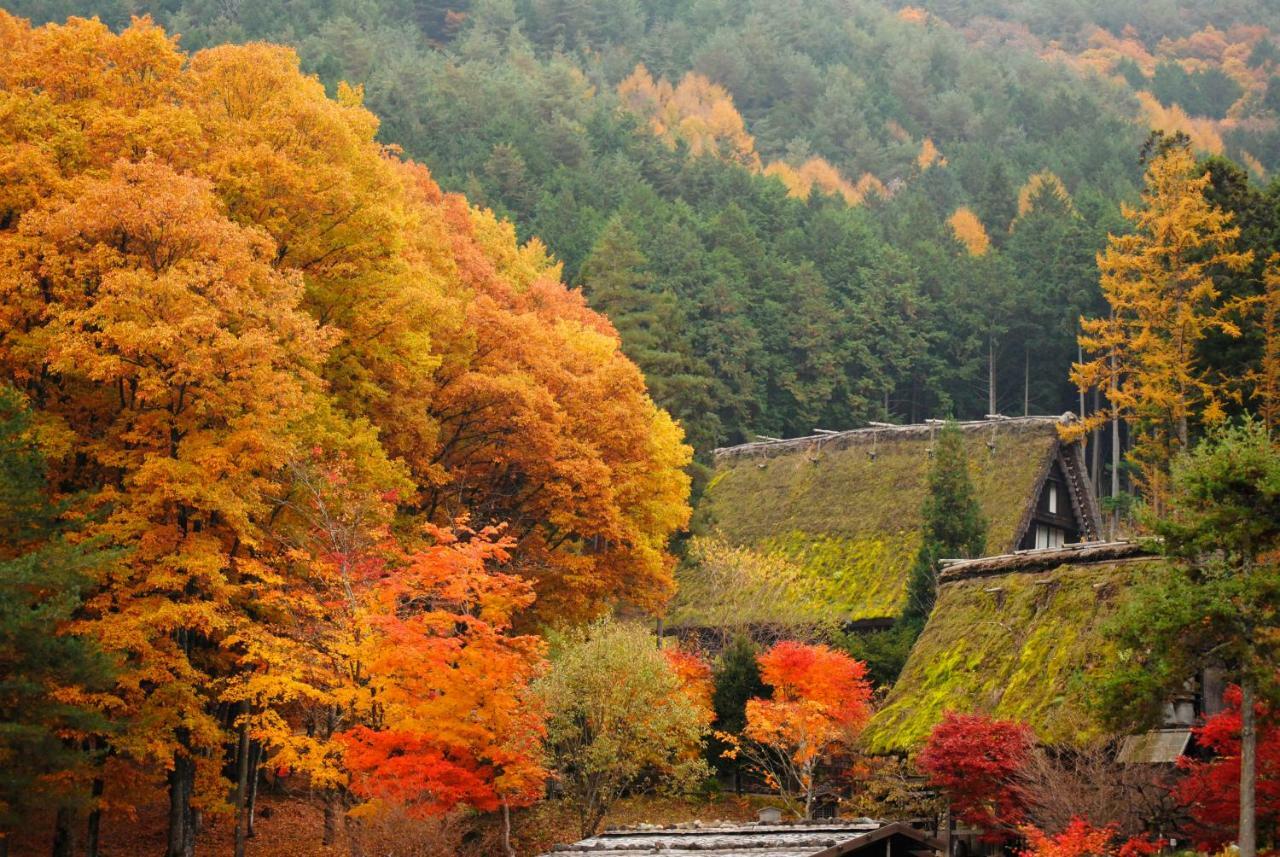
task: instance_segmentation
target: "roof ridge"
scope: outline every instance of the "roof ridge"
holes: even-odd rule
[[[950,422],[963,431],[979,431],[986,428],[1013,427],[1036,425],[1062,425],[1069,424],[1077,419],[1075,413],[1067,412],[1060,415],[1033,415],[991,418],[980,420],[958,421],[933,420],[920,423],[898,425],[874,424],[859,428],[837,431],[825,431],[799,437],[783,439],[770,439],[714,449],[712,454],[716,458],[749,455],[760,452],[785,450],[801,448],[808,444],[876,438],[885,437],[920,435],[932,432]]]
[[[959,580],[1017,572],[1049,570],[1067,564],[1079,564],[1149,558],[1159,555],[1150,544],[1133,540],[1119,540],[1108,542],[1094,541],[1066,545],[1062,547],[1021,550],[999,555],[969,559],[944,559],[940,561],[942,568],[938,582],[945,583]]]

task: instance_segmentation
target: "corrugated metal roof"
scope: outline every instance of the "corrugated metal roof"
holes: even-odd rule
[[[1139,735],[1129,736],[1124,739],[1117,755],[1117,762],[1131,764],[1162,764],[1176,762],[1179,757],[1185,754],[1191,737],[1190,728],[1156,730]]]
[[[820,854],[855,854],[860,840],[869,844],[884,839],[886,835],[907,836],[922,843],[937,844],[903,824],[884,825],[867,819],[851,822],[815,822],[795,824],[768,824],[762,823],[698,827],[683,825],[661,828],[612,830],[571,845],[557,846],[547,857],[571,857],[576,854],[594,857],[634,857],[638,854],[655,853],[668,857],[815,857]]]

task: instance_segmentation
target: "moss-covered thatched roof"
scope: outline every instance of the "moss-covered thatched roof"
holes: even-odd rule
[[[866,429],[779,442],[753,444],[716,451],[715,469],[699,509],[717,538],[736,548],[745,548],[792,565],[813,595],[829,607],[833,619],[851,621],[898,616],[904,603],[909,570],[918,550],[931,446],[941,426],[906,426]],[[987,554],[1011,551],[1025,526],[1038,488],[1058,452],[1058,417],[1034,417],[958,424],[964,434],[972,478],[988,525]],[[696,605],[683,605],[682,623],[696,624]]]
[[[1101,728],[1086,708],[1090,673],[1106,668],[1115,651],[1101,635],[1102,626],[1136,581],[1157,560],[1133,545],[1119,544],[1028,552],[965,563],[944,571],[935,608],[883,708],[875,715],[864,734],[864,743],[871,752],[912,751],[918,749],[946,710],[978,711],[1031,724],[1040,740],[1052,744],[1084,744],[1101,735]]]

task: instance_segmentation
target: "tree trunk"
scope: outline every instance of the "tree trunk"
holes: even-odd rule
[[[511,827],[510,810],[508,802],[504,797],[502,804],[502,843],[506,857],[516,857],[516,853],[511,844]]]
[[[9,857],[9,832],[5,831],[0,831],[0,857]]]
[[[245,857],[248,828],[248,810],[247,803],[250,751],[247,725],[248,703],[242,703],[241,708],[242,719],[239,728],[239,736],[237,752],[237,782],[235,799],[236,815],[236,827],[234,849],[234,857]]]
[[[363,837],[362,824],[359,820],[344,812],[344,824],[350,857],[365,857],[363,845]]]
[[[1029,345],[1024,345],[1024,416],[1029,416]]]
[[[995,340],[993,335],[989,335],[988,376],[988,408],[987,413],[993,415],[998,413],[997,408],[997,395],[995,357]]]
[[[91,790],[93,803],[88,816],[86,852],[87,857],[98,857],[99,853],[100,837],[101,813],[100,801],[104,792],[105,784],[104,779],[100,776],[93,779]]]
[[[191,804],[195,772],[195,761],[182,750],[175,754],[173,770],[169,773],[169,802],[168,839],[166,849],[166,857],[194,857],[195,819]]]
[[[259,782],[261,778],[260,766],[262,753],[262,745],[257,742],[251,742],[250,759],[250,777],[248,807],[248,821],[247,838],[253,838],[255,834],[255,824],[256,802]]]
[[[1092,440],[1090,445],[1091,461],[1090,465],[1092,485],[1095,497],[1101,496],[1101,475],[1100,471],[1101,463],[1101,425],[1094,430]],[[1094,386],[1092,392],[1092,413],[1096,414],[1100,407],[1100,392],[1098,387]]]
[[[336,840],[340,798],[337,790],[331,789],[324,794],[322,845],[327,846],[332,846]]]
[[[1110,484],[1113,506],[1110,518],[1110,537],[1113,541],[1117,537],[1119,511],[1115,504],[1119,497],[1120,491],[1120,463],[1121,451],[1120,420],[1114,401],[1109,401],[1112,412],[1111,427],[1112,431],[1111,444],[1111,473]],[[1110,381],[1111,390],[1115,390],[1117,386],[1117,380],[1115,374],[1116,358],[1113,350],[1110,359],[1111,366]]]
[[[74,823],[76,814],[72,807],[63,805],[59,807],[56,814],[54,838],[52,849],[52,857],[73,857],[75,848]]]
[[[1240,682],[1242,694],[1241,711],[1240,799],[1238,837],[1238,857],[1256,857],[1257,851],[1256,820],[1256,762],[1257,740],[1253,679],[1246,674]]]

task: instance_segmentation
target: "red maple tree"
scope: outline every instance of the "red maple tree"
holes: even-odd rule
[[[1177,785],[1176,796],[1193,820],[1189,830],[1199,851],[1216,851],[1235,841],[1239,816],[1241,692],[1238,686],[1231,686],[1225,695],[1226,708],[1194,730],[1197,742],[1214,754],[1207,762],[1183,757],[1178,765],[1188,775]],[[1256,706],[1258,729],[1256,803],[1259,830],[1280,826],[1280,729],[1275,712],[1260,704]]]
[[[1019,722],[995,719],[983,714],[963,714],[947,712],[931,734],[916,763],[928,775],[930,785],[947,793],[953,813],[963,822],[983,830],[983,841],[1002,842],[1017,836],[1019,826],[1026,821],[1026,795],[1020,776],[1034,746],[1034,735],[1030,728]]]

